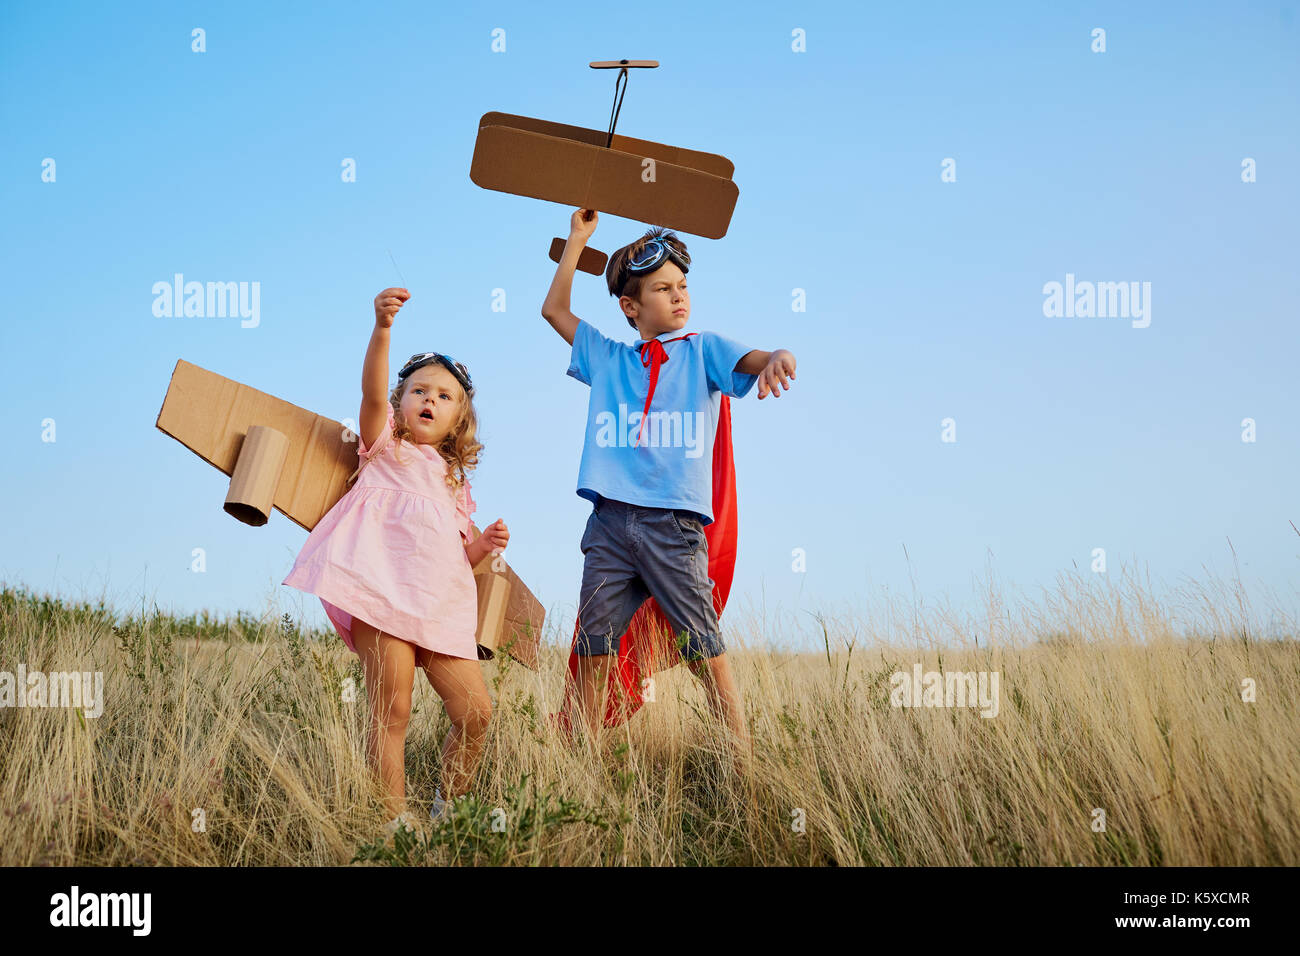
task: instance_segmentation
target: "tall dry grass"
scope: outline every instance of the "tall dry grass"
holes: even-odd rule
[[[813,624],[825,645],[820,653],[788,651],[790,615],[729,612],[727,637],[754,739],[754,771],[747,786],[729,774],[723,735],[693,677],[681,667],[658,675],[655,701],[613,735],[602,761],[567,747],[545,720],[561,703],[566,652],[553,639],[536,674],[508,662],[483,665],[496,703],[489,741],[470,801],[442,828],[384,847],[377,836],[385,815],[364,761],[365,692],[358,660],[332,635],[303,633],[286,615],[228,622],[142,613],[119,618],[100,603],[67,603],[8,588],[0,592],[0,670],[103,671],[107,699],[102,717],[87,720],[71,709],[0,709],[0,864],[277,865],[372,863],[646,865],[1296,865],[1300,860],[1300,667],[1293,619],[1256,623],[1238,588],[1192,586],[1175,605],[1162,605],[1131,575],[1112,586],[1069,575],[1037,603],[1013,610],[990,588],[985,620],[971,623],[941,609],[891,602],[878,612],[820,615]],[[893,708],[889,676],[920,661],[927,670],[998,671],[1001,710],[991,719],[968,709]],[[422,814],[434,792],[440,741],[449,724],[437,696],[420,680],[407,744],[408,800]],[[342,700],[347,677],[356,682],[357,701]],[[1241,699],[1247,677],[1257,689],[1254,703]]]

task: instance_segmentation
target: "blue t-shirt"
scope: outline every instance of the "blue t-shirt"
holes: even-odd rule
[[[586,321],[579,320],[567,374],[592,387],[576,494],[595,502],[598,496],[644,506],[687,510],[699,514],[704,524],[712,523],[712,463],[721,392],[740,399],[755,385],[758,376],[732,371],[739,360],[752,349],[714,332],[699,332],[679,341],[666,341],[688,333],[684,330],[666,332],[658,336],[669,359],[661,364],[650,412],[643,425],[642,414],[649,388],[651,365],[642,365],[641,340],[634,346],[611,339]]]

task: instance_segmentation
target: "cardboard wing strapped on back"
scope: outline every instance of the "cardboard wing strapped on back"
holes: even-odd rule
[[[183,360],[178,360],[155,425],[232,479],[223,509],[239,520],[254,527],[266,524],[274,507],[309,533],[347,490],[347,479],[358,465],[356,435],[340,423]],[[498,649],[534,669],[545,610],[502,557],[490,555],[474,569],[479,601],[478,638],[480,659],[490,659]]]

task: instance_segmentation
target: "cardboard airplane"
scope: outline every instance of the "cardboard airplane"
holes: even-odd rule
[[[614,134],[629,68],[656,68],[659,62],[621,60],[590,62],[592,69],[619,69],[610,126],[607,132],[498,112],[487,112],[481,117],[470,171],[471,181],[484,188],[595,210],[716,239],[725,236],[738,198],[738,188],[731,178],[735,165],[723,156]],[[587,247],[579,260],[578,269],[598,276],[604,271],[606,255]],[[566,240],[554,239],[549,253],[552,260],[558,262]],[[648,160],[653,160],[654,180],[647,181]]]
[[[255,528],[266,524],[273,507],[309,532],[347,490],[347,480],[358,464],[356,435],[340,423],[182,360],[178,360],[155,425],[232,479],[223,510]],[[491,659],[501,650],[531,669],[535,669],[545,609],[500,555],[489,554],[473,568],[478,597],[477,639],[480,659]]]

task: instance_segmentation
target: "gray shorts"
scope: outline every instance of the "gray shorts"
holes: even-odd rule
[[[700,516],[685,510],[645,507],[600,497],[588,520],[580,545],[585,557],[580,596],[575,650],[581,656],[604,655],[618,652],[620,636],[626,631],[632,617],[648,597],[654,597],[675,632],[684,659],[691,660],[715,657],[725,652],[713,599],[713,581],[709,578],[707,544]]]

